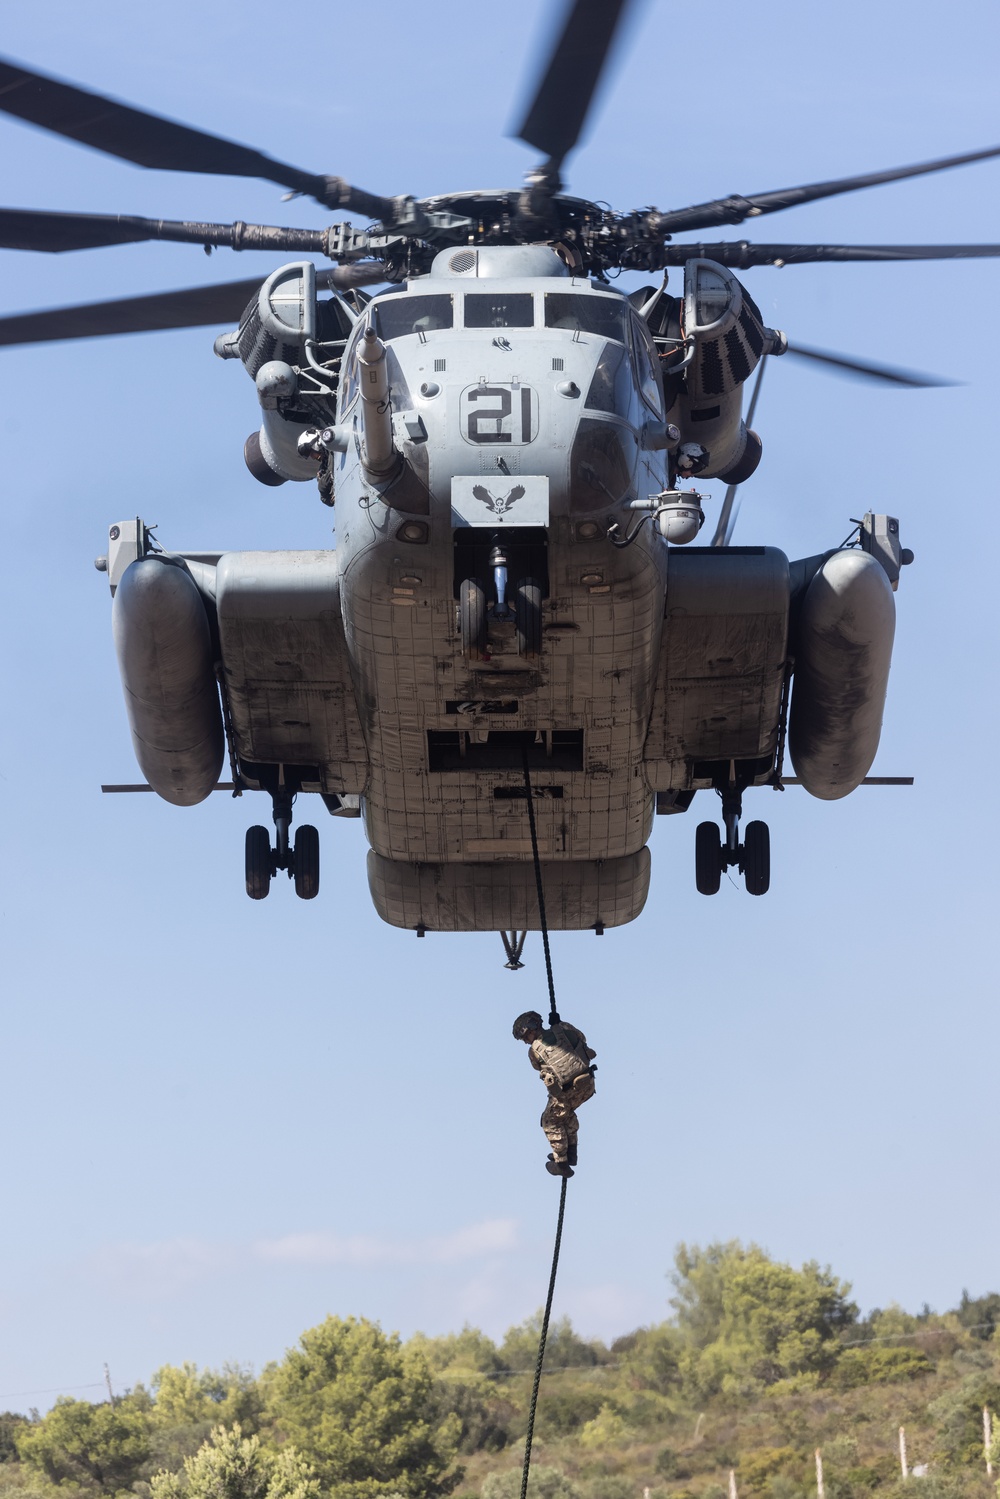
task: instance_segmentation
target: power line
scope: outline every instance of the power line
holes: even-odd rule
[[[60,1393],[66,1390],[76,1390],[103,1387],[104,1380],[90,1383],[73,1386],[62,1385],[45,1389],[38,1389],[14,1392],[0,1392],[0,1399],[17,1398],[30,1395],[53,1393]]]

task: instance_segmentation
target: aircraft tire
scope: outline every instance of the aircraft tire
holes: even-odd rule
[[[743,867],[746,889],[751,895],[758,896],[768,893],[770,878],[770,854],[769,831],[767,824],[761,821],[752,821],[744,828]]]
[[[259,901],[268,895],[272,876],[272,857],[269,830],[261,826],[255,826],[247,829],[245,844],[245,868],[246,890],[249,897]]]
[[[484,658],[487,634],[487,604],[485,591],[478,579],[466,579],[461,582],[459,600],[459,620],[463,655],[469,660],[480,660]]]
[[[710,821],[698,824],[696,831],[696,885],[699,892],[705,895],[713,895],[719,891],[722,871],[722,849],[718,826]]]
[[[303,899],[313,899],[318,894],[320,878],[320,860],[319,837],[317,829],[310,825],[303,825],[298,830],[295,839],[293,861],[293,876],[296,895]]]
[[[515,600],[515,613],[519,656],[530,659],[538,657],[541,652],[542,622],[542,586],[532,578],[525,578],[518,584]]]

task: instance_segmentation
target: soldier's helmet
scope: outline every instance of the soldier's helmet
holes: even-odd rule
[[[538,1012],[528,1011],[518,1016],[513,1025],[512,1032],[514,1039],[523,1040],[526,1034],[531,1030],[543,1030],[542,1016]]]

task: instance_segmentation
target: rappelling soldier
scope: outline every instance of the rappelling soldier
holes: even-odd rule
[[[530,1011],[519,1016],[513,1026],[513,1037],[528,1044],[530,1063],[540,1074],[550,1096],[540,1122],[552,1150],[545,1167],[553,1175],[571,1178],[577,1159],[578,1122],[576,1109],[595,1094],[593,1059],[597,1053],[588,1046],[584,1034],[570,1024],[557,1019],[546,1028],[538,1012]]]

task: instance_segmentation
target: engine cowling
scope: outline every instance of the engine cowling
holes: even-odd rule
[[[686,353],[666,362],[664,372],[667,388],[673,387],[675,400],[668,416],[681,430],[679,470],[684,475],[719,478],[728,483],[741,483],[757,469],[763,451],[759,437],[742,420],[743,388],[764,355],[784,347],[781,335],[766,327],[754,300],[730,270],[705,258],[686,262],[684,294],[665,315],[676,325],[668,330],[661,315],[660,335],[669,331],[685,343]],[[671,382],[671,364],[678,368],[677,378]]]

